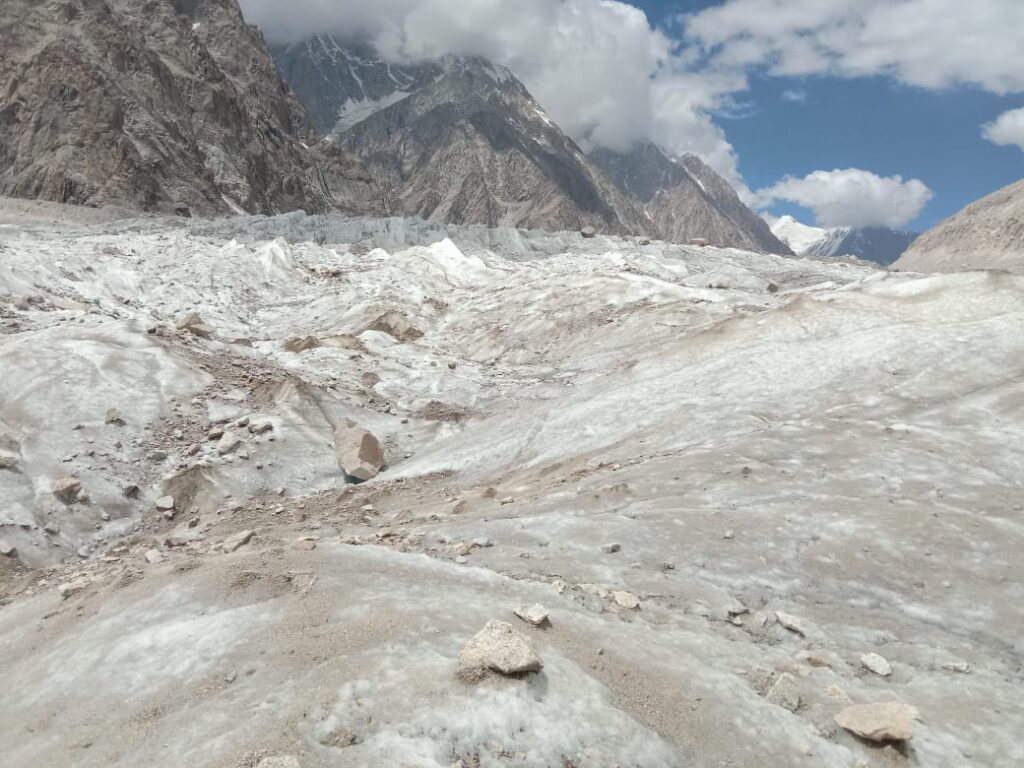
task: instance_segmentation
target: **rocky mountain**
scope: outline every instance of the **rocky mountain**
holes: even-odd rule
[[[4,39],[0,69],[0,194],[93,206],[118,203],[132,208],[189,214],[333,210],[369,214],[386,212],[382,197],[362,164],[328,143],[318,143],[302,106],[277,75],[272,57],[260,33],[245,23],[236,0],[9,0],[0,7],[0,39]]]
[[[973,203],[920,236],[895,265],[902,269],[933,272],[950,272],[975,269],[1000,269],[1024,275],[1024,179]]]
[[[443,74],[443,67],[435,62],[407,65],[395,64],[382,60],[365,44],[345,42],[326,34],[288,45],[276,45],[271,48],[281,75],[307,108],[314,126],[321,136],[343,132],[356,123],[431,83]]]
[[[773,233],[799,255],[826,257],[841,256],[851,256],[885,265],[893,264],[919,236],[917,232],[902,231],[884,227],[851,227],[821,228],[802,224],[788,214],[779,218],[771,228]]]
[[[628,152],[622,153],[603,148],[594,149],[589,155],[621,188],[642,202],[654,225],[665,239],[680,242],[696,239],[706,240],[709,244],[734,247],[755,251],[791,255],[790,249],[772,234],[766,222],[743,203],[729,183],[693,154],[674,159],[654,143],[640,143]]]
[[[426,85],[357,122],[335,138],[344,149],[360,156],[374,173],[382,187],[391,191],[390,205],[405,215],[456,223],[471,223],[564,231],[590,226],[599,231],[620,234],[653,234],[655,230],[637,202],[616,187],[559,128],[510,71],[477,57],[448,57],[440,64],[441,74]]]

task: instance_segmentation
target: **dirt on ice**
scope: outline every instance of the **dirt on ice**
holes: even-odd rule
[[[9,204],[0,206],[0,750],[4,766],[495,767],[725,766],[950,768],[1024,765],[1024,578],[1024,279],[999,272],[928,275],[876,272],[864,266],[618,238],[437,227],[420,223],[291,216],[206,222]],[[543,664],[541,671],[458,679],[458,653],[493,619],[511,624]],[[355,484],[339,469],[334,429],[350,419],[380,439],[387,465],[371,481]],[[892,703],[904,721],[869,725],[880,733],[914,732],[908,741],[865,741],[835,721],[850,705]],[[539,604],[537,625],[514,613]]]

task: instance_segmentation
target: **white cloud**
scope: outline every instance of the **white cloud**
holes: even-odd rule
[[[732,94],[746,90],[746,76],[740,71],[695,73],[689,52],[675,48],[665,34],[651,28],[644,13],[633,5],[611,0],[403,0],[288,0],[241,0],[247,19],[259,25],[270,39],[280,42],[299,40],[322,31],[371,40],[382,54],[394,60],[417,60],[449,53],[485,56],[512,69],[557,123],[586,148],[595,143],[622,151],[638,140],[652,139],[675,152],[694,151],[746,193],[737,169],[736,153],[712,118],[713,112],[733,106]]]
[[[758,191],[756,196],[761,205],[765,207],[778,200],[785,200],[809,208],[814,214],[817,224],[824,227],[851,226],[883,226],[898,228],[915,218],[932,196],[931,190],[917,178],[905,181],[900,176],[882,177],[868,171],[859,169],[838,169],[831,171],[815,171],[802,178],[787,176],[771,187]]]
[[[802,104],[807,102],[808,96],[808,91],[801,89],[789,89],[784,90],[781,97],[783,101]]]
[[[1003,146],[1016,146],[1024,150],[1024,107],[1002,113],[995,121],[982,126],[982,134],[985,139],[995,144]]]
[[[968,83],[999,94],[1024,90],[1024,48],[1021,44],[1021,31],[1024,27],[1024,1],[1010,0],[728,0],[723,4],[685,17],[688,37],[708,54],[710,66],[739,67],[762,66],[772,75],[835,75],[849,77],[884,75],[906,84],[928,88],[939,88]]]

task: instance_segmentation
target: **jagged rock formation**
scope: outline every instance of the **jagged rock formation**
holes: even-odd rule
[[[4,39],[0,73],[0,194],[92,206],[118,204],[140,209],[182,213],[273,212],[292,210],[384,213],[384,205],[372,179],[359,162],[327,144],[317,144],[301,104],[277,76],[271,56],[259,32],[245,24],[236,0],[113,0],[9,0],[0,10],[0,39]]]
[[[641,143],[628,152],[622,153],[603,148],[594,149],[590,156],[622,189],[642,201],[654,225],[665,239],[682,242],[695,238],[705,240],[710,244],[735,247],[754,251],[791,255],[790,249],[772,234],[766,222],[743,203],[729,183],[694,155],[689,153],[675,160],[654,143]]]
[[[271,47],[281,75],[306,107],[313,125],[321,135],[343,132],[356,123],[437,79],[444,69],[436,62],[404,65],[382,61],[368,46],[355,43],[344,43],[330,35],[318,35],[302,42]]]
[[[895,265],[902,269],[933,272],[951,272],[975,269],[1000,269],[1024,275],[1024,179],[973,203],[920,236]]]
[[[786,215],[779,218],[772,227],[772,232],[798,255],[826,257],[851,256],[885,265],[894,263],[920,235],[916,232],[896,230],[886,227],[846,227],[822,228],[805,225]]]
[[[365,159],[382,186],[391,191],[390,205],[401,214],[448,222],[560,230],[592,226],[599,231],[618,234],[655,234],[655,229],[636,202],[616,187],[553,122],[511,71],[478,57],[448,57],[441,61],[408,67],[390,65],[363,48],[347,47],[334,38],[324,36],[276,50],[281,73],[302,95],[323,131],[329,127],[341,146]]]

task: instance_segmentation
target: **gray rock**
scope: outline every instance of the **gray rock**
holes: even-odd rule
[[[797,711],[800,705],[799,685],[797,679],[791,674],[787,672],[780,675],[766,694],[766,699],[771,703],[785,708],[793,712]]]
[[[90,586],[91,582],[87,577],[82,577],[60,584],[57,589],[62,598],[66,599],[80,593]]]
[[[892,741],[905,741],[912,738],[919,713],[915,707],[899,702],[887,702],[848,706],[833,718],[838,725],[862,738],[877,742]]]
[[[892,674],[892,667],[886,659],[877,653],[867,653],[860,657],[861,664],[870,671],[880,676],[888,676]]]
[[[105,423],[109,425],[123,426],[127,423],[120,412],[115,408],[109,408],[105,414]]]
[[[226,552],[234,552],[249,542],[254,535],[254,531],[250,530],[244,530],[226,538],[222,544],[222,549]]]
[[[224,431],[217,444],[216,449],[218,454],[223,456],[229,454],[237,449],[242,443],[242,438],[235,433],[230,431]]]
[[[802,619],[791,614],[776,611],[775,616],[778,621],[784,628],[797,634],[802,637],[806,637],[810,629],[808,624]]]
[[[178,330],[185,331],[201,338],[209,338],[213,335],[214,329],[209,325],[196,313],[189,313],[178,320],[176,326]]]
[[[155,502],[155,506],[158,511],[164,512],[173,511],[175,508],[175,500],[173,496],[168,495],[158,498]]]
[[[7,557],[16,557],[17,553],[17,548],[5,539],[0,539],[0,556]]]
[[[601,551],[607,554],[611,554],[620,552],[622,548],[620,543],[610,543],[601,546]]]
[[[514,613],[517,617],[530,624],[539,627],[548,623],[549,619],[549,611],[540,604],[535,604],[528,606],[521,606],[514,609]]]
[[[162,562],[164,558],[161,552],[156,549],[149,549],[144,554],[144,558],[148,564],[158,564]]]
[[[491,619],[480,632],[471,639],[459,654],[457,675],[461,679],[469,681],[479,680],[491,672],[496,672],[507,676],[539,671],[543,668],[543,662],[535,652],[529,639],[507,622]]]

